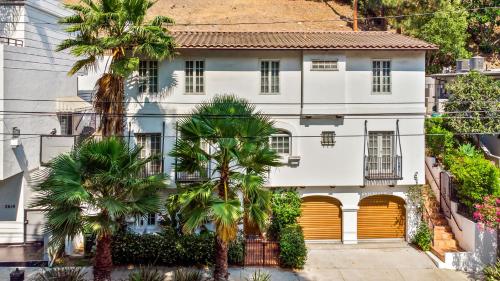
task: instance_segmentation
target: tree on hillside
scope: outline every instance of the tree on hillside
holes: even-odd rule
[[[210,102],[199,105],[190,116],[182,120],[179,125],[180,138],[170,155],[177,158],[176,170],[191,173],[199,173],[208,177],[207,181],[187,187],[180,192],[181,215],[185,219],[183,228],[185,232],[190,232],[207,223],[214,222],[216,234],[214,280],[228,280],[228,243],[236,238],[238,227],[244,216],[249,223],[262,229],[267,221],[270,208],[270,192],[262,187],[269,168],[279,166],[279,155],[269,147],[269,138],[275,131],[273,124],[267,116],[255,111],[255,108],[246,101],[232,96],[217,96]],[[209,162],[213,170],[206,174]],[[203,144],[209,145],[209,149],[204,148]],[[238,198],[241,193],[242,199]]]
[[[500,80],[495,80],[483,74],[473,71],[466,75],[460,76],[446,87],[451,94],[449,99],[445,105],[446,114],[453,118],[447,119],[447,125],[457,133],[496,133],[500,132]]]
[[[472,42],[476,47],[476,52],[492,53],[496,53],[500,52],[500,32],[495,30],[500,24],[500,10],[498,7],[500,4],[500,0],[462,0],[464,7],[469,10],[468,23],[468,30]],[[488,7],[497,7],[495,8],[486,8]]]
[[[173,23],[173,20],[165,16],[158,16],[147,22],[144,20],[148,10],[156,1],[142,0],[83,0],[78,4],[67,4],[66,7],[73,11],[73,15],[61,19],[60,23],[68,26],[64,29],[75,37],[63,40],[58,47],[58,51],[69,49],[71,54],[79,58],[68,73],[73,75],[82,69],[91,70],[96,69],[97,62],[103,59],[105,55],[110,55],[106,71],[97,82],[94,104],[95,110],[100,116],[100,129],[103,135],[122,134],[124,126],[123,116],[125,112],[124,105],[124,79],[138,69],[140,58],[160,60],[170,57],[174,54],[174,41],[162,24]]]
[[[110,280],[112,265],[111,247],[112,235],[119,229],[120,224],[127,215],[144,215],[157,212],[161,206],[161,202],[158,192],[165,187],[165,179],[163,175],[144,176],[143,172],[147,165],[154,157],[139,159],[141,147],[130,148],[120,139],[112,137],[101,141],[89,140],[85,141],[72,152],[58,156],[50,164],[50,173],[48,178],[35,189],[39,194],[31,206],[44,209],[46,218],[46,230],[51,236],[50,244],[61,245],[67,237],[71,239],[89,229],[96,236],[97,244],[94,261],[94,281],[106,281]]]

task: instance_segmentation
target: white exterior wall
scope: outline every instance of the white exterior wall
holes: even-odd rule
[[[369,195],[388,194],[404,198],[409,185],[424,183],[424,147],[425,81],[424,52],[408,51],[260,51],[251,50],[241,51],[200,50],[183,52],[173,60],[159,63],[159,83],[160,93],[156,95],[139,95],[136,84],[137,78],[132,76],[127,82],[128,114],[168,114],[189,113],[195,104],[207,101],[217,94],[234,94],[248,100],[265,113],[288,115],[274,118],[277,127],[288,131],[293,135],[291,156],[300,156],[299,166],[286,166],[272,169],[267,186],[279,187],[288,186],[300,187],[299,192],[304,196],[316,194],[335,197],[342,202],[343,220],[343,243],[357,243],[357,212],[359,200]],[[363,171],[364,133],[366,119],[368,131],[395,131],[398,118],[403,161],[403,179],[395,182],[395,186],[384,185],[359,187],[364,185]],[[164,155],[171,150],[175,141],[176,117],[128,117],[130,133],[161,133],[165,121]],[[392,95],[371,95],[372,59],[392,59]],[[184,60],[205,60],[205,94],[184,94]],[[278,59],[280,63],[280,94],[260,94],[260,59]],[[310,71],[312,59],[338,59],[339,71]],[[336,131],[336,145],[324,148],[320,143],[321,131]],[[416,219],[411,206],[406,206],[408,215],[407,238],[414,232]],[[303,115],[330,115],[321,119],[300,119],[302,93],[304,102]],[[165,172],[174,178],[173,167],[174,159],[165,156]],[[343,116],[337,119],[334,115]]]
[[[0,25],[0,36],[15,38],[23,40],[23,47],[16,46],[0,45],[0,110],[12,112],[8,114],[2,114],[0,130],[2,134],[0,145],[0,193],[6,196],[0,196],[0,214],[13,212],[5,209],[6,205],[15,205],[16,215],[0,218],[0,223],[4,226],[14,230],[6,232],[0,231],[0,243],[18,243],[23,242],[23,217],[30,200],[29,184],[32,172],[39,168],[40,146],[40,134],[49,134],[54,127],[60,133],[59,122],[55,114],[56,108],[56,101],[39,102],[4,100],[8,99],[41,99],[54,100],[58,97],[76,95],[77,87],[76,77],[69,77],[67,73],[75,59],[66,53],[54,51],[58,43],[67,36],[56,23],[61,16],[69,15],[59,1],[49,0],[42,1],[36,0],[27,0],[22,5],[14,6],[9,5],[0,6],[0,10],[7,10],[12,21],[29,22],[49,22],[54,24],[37,25],[20,23],[16,25]],[[32,135],[21,135],[21,145],[17,147],[11,147],[10,140],[13,127],[18,127],[22,134],[34,134]],[[51,116],[28,114],[14,114],[15,111],[32,112],[51,112]]]

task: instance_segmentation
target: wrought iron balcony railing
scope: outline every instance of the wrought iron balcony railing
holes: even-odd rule
[[[402,180],[402,156],[365,156],[364,162],[365,170],[365,178],[368,180]]]
[[[176,171],[175,174],[175,181],[178,183],[192,183],[206,181],[209,177],[210,173],[210,169],[206,167],[206,170],[202,171],[203,172],[197,171],[192,173],[181,171]]]

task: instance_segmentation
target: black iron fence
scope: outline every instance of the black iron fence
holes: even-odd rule
[[[365,178],[369,180],[398,180],[402,179],[402,156],[365,156],[364,160],[365,174]]]
[[[279,247],[279,243],[276,241],[271,241],[263,239],[247,239],[245,243],[245,253],[244,266],[279,266],[279,256],[280,252]]]

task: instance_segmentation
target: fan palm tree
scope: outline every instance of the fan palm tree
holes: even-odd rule
[[[228,278],[227,264],[228,242],[236,238],[238,226],[244,215],[248,222],[262,229],[267,221],[270,210],[270,193],[262,187],[270,167],[279,166],[279,155],[269,147],[269,137],[275,130],[272,123],[267,116],[255,111],[254,107],[244,100],[231,96],[217,96],[210,102],[199,105],[190,116],[180,121],[179,126],[180,137],[170,155],[177,158],[176,170],[191,173],[198,173],[207,176],[207,181],[183,188],[180,195],[181,212],[185,220],[183,226],[184,231],[190,232],[207,223],[214,222],[216,231],[214,280],[224,280]],[[213,172],[206,173],[209,163],[213,168]],[[243,200],[238,199],[241,193]]]
[[[118,230],[125,217],[158,212],[161,202],[158,192],[165,187],[165,179],[163,175],[157,175],[145,176],[143,171],[148,163],[153,160],[155,156],[140,160],[140,147],[129,148],[121,139],[110,137],[101,141],[89,140],[85,141],[70,153],[57,156],[50,164],[50,173],[47,179],[38,186],[34,188],[39,194],[31,205],[44,210],[46,218],[46,230],[51,236],[51,242],[55,245],[61,245],[67,237],[71,239],[77,235],[83,233],[84,229],[89,229],[96,235],[97,245],[94,262],[94,279],[99,281],[104,280],[109,280],[112,266],[111,247],[112,234]]]
[[[174,56],[174,41],[163,24],[173,23],[173,20],[165,16],[156,16],[150,21],[146,22],[145,17],[148,10],[156,2],[147,0],[81,0],[79,4],[69,4],[65,6],[74,12],[71,16],[64,17],[60,20],[61,24],[69,25],[64,29],[75,37],[63,40],[58,46],[57,51],[69,49],[71,54],[79,58],[67,74],[73,75],[82,69],[89,70],[94,70],[98,61],[102,60],[106,54],[110,56],[104,73],[96,83],[96,91],[94,103],[95,110],[100,116],[100,129],[103,135],[123,134],[124,98],[124,79],[138,69],[140,58],[160,60]]]

